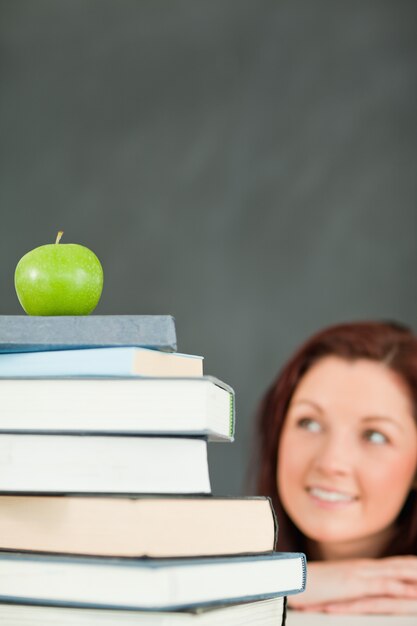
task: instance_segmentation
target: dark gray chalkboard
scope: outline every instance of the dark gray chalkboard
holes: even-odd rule
[[[417,4],[411,0],[373,1],[169,0],[0,0],[0,314],[21,313],[13,288],[13,272],[18,259],[32,247],[53,241],[59,228],[65,231],[63,241],[83,243],[95,251],[104,266],[105,286],[97,314],[172,314],[176,317],[179,350],[206,355],[206,371],[235,386],[237,397],[237,441],[232,445],[212,445],[211,461],[214,490],[220,494],[242,491],[251,438],[251,415],[263,389],[297,344],[314,330],[335,321],[368,317],[395,318],[416,325],[417,205],[416,73],[417,43]]]

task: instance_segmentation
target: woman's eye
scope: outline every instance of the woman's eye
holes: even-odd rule
[[[388,443],[388,439],[385,435],[378,431],[374,430],[368,430],[364,432],[364,438],[371,443],[380,445],[383,444]]]
[[[310,432],[318,432],[322,429],[318,421],[314,419],[305,417],[300,419],[297,421],[297,425],[300,429],[301,428]]]

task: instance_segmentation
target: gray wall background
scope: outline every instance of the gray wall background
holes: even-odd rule
[[[417,4],[411,0],[340,1],[328,0],[275,2],[271,0],[0,0],[0,314],[21,314],[12,282],[18,259],[31,248],[54,241],[58,228],[65,231],[63,242],[83,243],[95,251],[103,263],[106,285],[96,314],[172,313],[176,318],[180,351],[205,355],[205,370],[234,386],[237,394],[237,439],[233,445],[212,445],[210,455],[213,490],[219,494],[238,494],[243,491],[252,435],[252,415],[262,392],[294,348],[312,332],[336,321],[364,318],[395,318],[415,326],[417,244],[416,30]]]

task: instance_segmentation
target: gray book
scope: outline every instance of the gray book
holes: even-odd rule
[[[83,348],[136,346],[171,352],[175,352],[177,348],[176,340],[175,319],[169,315],[101,315],[79,316],[34,316],[2,315],[0,319],[0,353],[44,351]]]

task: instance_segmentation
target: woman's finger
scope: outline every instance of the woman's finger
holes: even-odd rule
[[[377,596],[407,598],[417,598],[417,583],[412,583],[401,580],[389,578],[376,578],[369,581],[368,587],[364,595],[369,596]]]
[[[321,611],[328,613],[363,614],[417,614],[417,599],[396,598],[386,597],[371,597],[344,602],[322,605]]]
[[[361,574],[364,578],[372,578],[376,577],[385,578],[394,578],[411,581],[417,581],[417,557],[411,556],[405,556],[401,557],[390,557],[385,559],[364,561]]]

